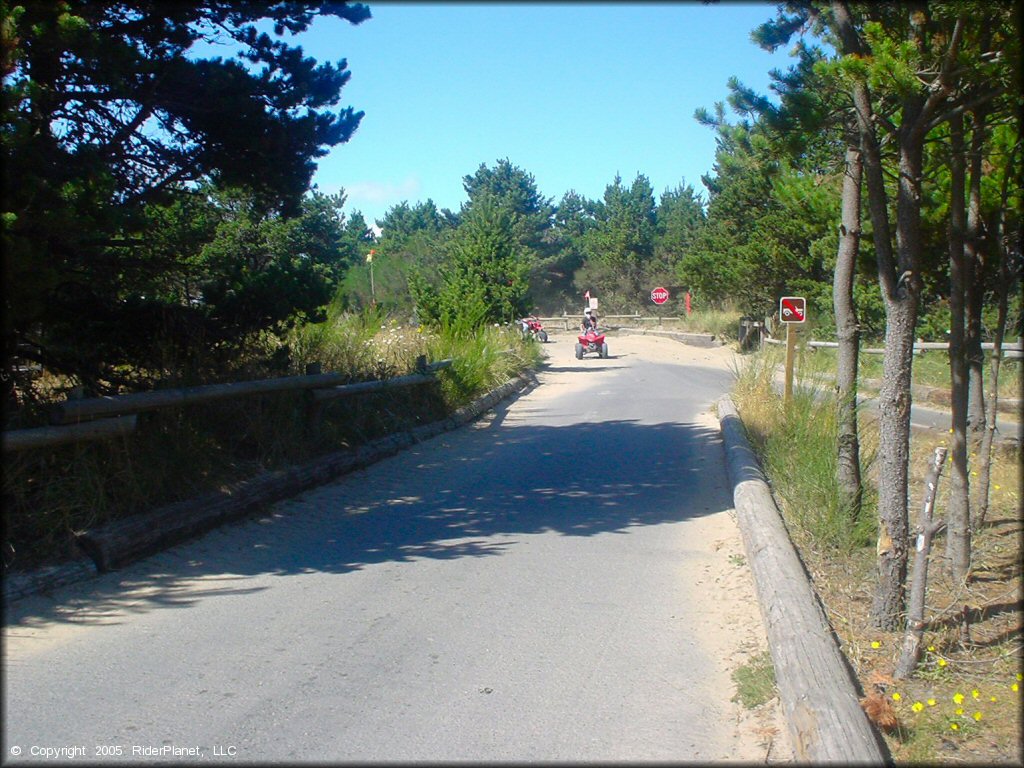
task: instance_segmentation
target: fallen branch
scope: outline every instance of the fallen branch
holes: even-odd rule
[[[913,579],[907,617],[907,626],[902,645],[900,657],[894,675],[895,679],[904,679],[912,676],[920,658],[924,627],[924,612],[928,565],[928,561],[933,537],[946,525],[941,519],[933,521],[933,511],[938,482],[947,453],[946,447],[937,447],[934,452],[933,461],[927,477],[922,508],[917,529],[916,547],[913,572]]]

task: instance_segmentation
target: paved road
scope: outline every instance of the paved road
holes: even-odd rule
[[[260,761],[485,760],[740,760],[731,685],[720,648],[745,630],[719,610],[729,595],[714,593],[716,535],[731,506],[718,431],[703,414],[732,381],[728,368],[684,366],[646,353],[655,342],[612,339],[612,359],[573,359],[570,342],[550,344],[551,361],[539,387],[476,425],[444,436],[275,507],[261,519],[233,525],[97,580],[9,605],[4,637],[5,759],[24,763],[31,748],[83,748],[90,759],[99,747],[136,760],[162,756],[188,760],[192,748],[208,759]]]

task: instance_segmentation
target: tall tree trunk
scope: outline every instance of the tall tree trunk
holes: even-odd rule
[[[921,246],[920,219],[923,137],[919,131],[920,105],[913,97],[904,100],[904,123],[899,132],[899,179],[897,195],[896,250],[896,270],[887,274],[900,276],[885,283],[886,329],[882,384],[879,395],[880,416],[879,421],[880,438],[878,456],[880,469],[878,499],[880,528],[878,546],[879,579],[871,608],[872,622],[881,629],[896,630],[902,624],[909,543],[908,504],[912,363],[921,281],[918,264]]]
[[[984,353],[982,347],[982,313],[986,272],[986,256],[990,251],[991,244],[984,238],[984,226],[981,195],[983,148],[986,136],[986,111],[983,106],[973,113],[970,159],[970,184],[965,242],[966,254],[965,288],[966,308],[965,356],[968,369],[968,424],[973,435],[984,434],[986,419],[984,389]]]
[[[926,88],[902,94],[898,127],[874,112],[866,80],[854,78],[851,89],[861,141],[880,283],[886,310],[886,340],[883,381],[879,397],[879,495],[878,580],[871,610],[871,621],[880,629],[897,630],[902,622],[909,541],[908,498],[911,388],[913,347],[922,282],[919,265],[921,250],[921,192],[924,143],[932,118],[949,97],[967,17],[960,16],[949,38],[938,75]],[[896,259],[893,258],[880,146],[876,132],[881,125],[889,125],[888,131],[898,147],[898,182],[896,208]],[[858,36],[848,4],[843,0],[832,0],[833,22],[845,55],[871,56]],[[930,46],[927,7],[923,4],[908,6],[908,42],[921,52]]]
[[[901,286],[897,294],[886,297],[886,326],[883,380],[879,395],[880,408],[878,461],[879,469],[878,493],[879,536],[877,545],[878,563],[878,579],[871,609],[872,622],[881,629],[894,630],[899,627],[905,599],[905,583],[907,571],[908,539],[909,428],[911,404],[910,384],[914,338],[917,316],[917,292]]]
[[[863,80],[852,83],[852,95],[863,154],[864,171],[880,285],[885,303],[886,331],[883,380],[879,396],[878,502],[877,581],[871,609],[871,622],[880,629],[895,630],[899,628],[904,607],[909,528],[907,495],[908,487],[910,377],[916,316],[916,292],[910,289],[920,278],[912,269],[903,271],[894,254],[883,165],[874,112],[868,87]],[[863,54],[849,9],[843,0],[833,0],[832,10],[845,54]],[[903,154],[901,150],[901,213],[906,206],[903,189]],[[904,230],[902,241],[907,244],[907,234]],[[919,180],[919,171],[911,177]]]
[[[1010,190],[1010,180],[1015,178],[1015,162],[1019,143],[1014,148],[1007,163],[1001,191],[1000,212],[996,234],[993,241],[999,252],[998,313],[994,334],[990,378],[991,389],[987,404],[986,428],[978,453],[978,480],[975,486],[975,498],[972,505],[972,530],[979,530],[983,524],[988,511],[992,447],[996,428],[999,378],[1002,349],[1008,314],[1008,294],[1011,286],[1019,277],[1011,266],[1020,263],[1019,245],[1020,241],[1019,222],[1015,232],[1009,231],[1007,219],[1007,206]]]
[[[852,295],[861,233],[861,191],[863,172],[862,154],[859,148],[851,144],[846,151],[846,163],[842,191],[840,238],[833,281],[833,299],[838,341],[837,375],[838,440],[837,483],[844,507],[852,524],[860,516],[862,492],[857,410],[857,380],[860,330]]]
[[[967,365],[964,342],[965,326],[965,281],[967,269],[965,248],[966,206],[965,190],[964,123],[962,115],[957,115],[950,120],[950,169],[951,181],[950,204],[950,220],[948,236],[950,285],[950,330],[949,353],[951,382],[952,440],[950,482],[951,486],[947,515],[947,561],[953,578],[957,583],[966,580],[970,564],[969,488],[967,459],[967,416],[968,394]]]

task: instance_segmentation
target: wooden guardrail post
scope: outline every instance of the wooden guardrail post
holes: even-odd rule
[[[322,419],[323,404],[315,399],[312,395],[312,390],[305,390],[304,393],[306,423],[310,433],[315,437],[319,435]],[[306,364],[304,371],[306,376],[313,375],[318,375],[322,373],[322,364],[319,362],[312,362]]]
[[[794,323],[786,323],[786,342],[784,400],[784,404],[788,407],[792,399],[797,332],[794,328]]]

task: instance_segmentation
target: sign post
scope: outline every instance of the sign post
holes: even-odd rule
[[[375,249],[371,249],[366,257],[366,261],[369,266],[369,271],[371,294],[371,303],[374,307],[376,305],[375,298],[374,277],[373,272],[373,258],[376,251]]]
[[[666,303],[670,295],[667,289],[659,286],[653,289],[650,294],[652,302],[657,305],[661,305]]]
[[[780,321],[787,325],[786,346],[785,374],[784,397],[784,405],[788,406],[791,401],[794,371],[794,363],[797,334],[792,326],[804,323],[806,316],[806,301],[804,297],[782,297],[780,301],[779,312]]]

